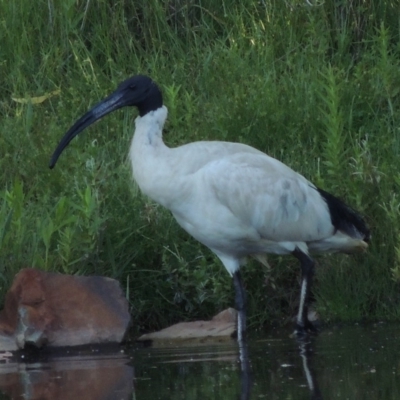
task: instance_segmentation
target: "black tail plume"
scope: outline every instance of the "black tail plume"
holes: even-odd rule
[[[336,229],[345,233],[351,237],[360,238],[367,242],[370,240],[370,231],[362,217],[353,209],[337,198],[324,190],[317,188],[317,190],[327,203],[331,217],[332,224]]]

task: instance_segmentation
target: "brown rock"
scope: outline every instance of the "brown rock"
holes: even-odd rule
[[[226,338],[231,338],[236,330],[236,324],[237,314],[236,310],[232,308],[228,308],[215,316],[209,321],[204,321],[184,322],[173,325],[157,332],[142,335],[137,341],[143,341],[186,340],[213,338],[217,339]]]
[[[37,269],[23,269],[17,274],[11,287],[6,296],[4,309],[0,313],[0,333],[3,337],[3,342],[8,343],[10,337],[14,338],[18,347],[22,348],[28,343],[40,347],[46,344],[50,346],[72,346],[93,343],[122,342],[130,323],[130,316],[128,310],[128,304],[117,281],[109,278],[96,276],[84,277],[45,272]],[[0,350],[12,350],[11,348],[0,348]]]

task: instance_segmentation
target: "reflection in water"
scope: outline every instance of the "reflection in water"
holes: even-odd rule
[[[356,326],[325,329],[316,337],[312,337],[310,343],[298,343],[284,330],[260,337],[250,337],[241,357],[242,361],[247,359],[243,355],[248,351],[248,364],[239,361],[238,347],[236,341],[229,342],[180,347],[136,349],[134,353],[135,377],[135,394],[137,400],[158,399],[180,400],[213,399],[225,400],[248,399],[254,400],[273,399],[319,400],[327,398],[363,400],[367,398],[383,400],[400,399],[400,363],[397,358],[400,351],[399,331],[400,326],[377,326]]]
[[[313,353],[312,342],[313,337],[307,337],[302,339],[298,339],[297,342],[299,346],[299,352],[302,363],[304,374],[306,378],[307,385],[311,393],[311,400],[323,400],[312,364],[312,357]],[[241,368],[240,377],[241,387],[240,400],[249,400],[252,386],[251,369],[250,359],[248,347],[246,340],[243,340],[238,343],[239,349],[239,360]]]
[[[285,332],[276,332],[251,339],[239,346],[235,340],[217,343],[197,343],[193,346],[169,343],[169,347],[133,347],[125,349],[125,355],[120,353],[119,348],[113,352],[89,352],[57,357],[49,356],[36,362],[25,360],[21,363],[0,361],[0,389],[4,394],[0,399],[59,400],[74,399],[91,400],[183,400],[211,399],[226,400],[278,400],[282,399],[305,400],[319,400],[327,398],[360,400],[369,399],[389,400],[400,399],[400,364],[398,355],[400,351],[400,325],[387,326],[376,325],[367,327],[357,326],[326,329],[308,342],[297,342]]]
[[[300,356],[302,360],[302,364],[308,387],[311,393],[311,400],[322,400],[322,396],[316,378],[312,364],[312,357],[313,353],[312,342],[309,338],[297,341],[299,342]]]
[[[242,400],[246,400],[250,399],[251,388],[252,384],[251,375],[251,368],[248,349],[247,341],[248,340],[244,339],[238,342],[240,369],[241,367],[240,378],[241,385],[240,398]]]
[[[18,363],[16,359],[0,364],[0,390],[12,399],[23,398],[34,400],[62,400],[71,399],[100,400],[123,400],[132,398],[134,377],[133,368],[127,364],[129,359],[122,355],[118,350],[108,354],[103,351],[101,355],[78,353],[72,356],[68,355],[60,356],[48,355],[37,362],[33,362],[34,357],[29,360],[22,358],[23,362]],[[189,375],[201,382],[201,377],[192,367],[189,371],[183,366],[188,363],[199,365],[212,362],[224,376],[230,371],[222,367],[228,363],[234,367],[231,371],[240,383],[236,397],[223,390],[223,398],[230,399],[250,400],[253,383],[251,361],[247,341],[243,341],[238,345],[233,341],[226,346],[202,347],[196,346],[181,348],[167,349],[161,353],[154,349],[149,349],[150,354],[155,353],[156,357],[152,357],[152,361],[143,363],[143,359],[139,357],[135,360],[135,353],[146,351],[142,349],[131,349],[135,365],[139,368],[155,369],[159,363],[179,365],[178,376],[172,380],[178,383],[180,379],[186,383]],[[312,395],[311,400],[322,400],[311,364],[311,357],[312,353],[311,342],[299,342],[300,355],[306,380]],[[150,398],[150,393],[164,393],[171,381],[160,385],[160,376],[149,378],[138,377],[139,386],[143,383],[143,379],[151,381],[151,391],[147,394],[137,395],[137,399],[145,400]],[[182,385],[183,392],[191,392],[190,386]],[[210,393],[215,391],[215,386],[209,388]],[[294,349],[297,342],[291,341]],[[160,374],[167,368],[160,368]],[[207,387],[202,389],[207,393]],[[21,354],[17,359],[21,361]],[[175,398],[173,393],[170,398]]]
[[[12,399],[47,400],[65,400],[69,399],[100,400],[126,400],[132,398],[133,388],[133,368],[127,364],[128,360],[117,354],[113,356],[103,356],[99,357],[85,355],[81,356],[52,358],[46,361],[35,363],[18,363],[12,361],[0,364],[0,390]]]

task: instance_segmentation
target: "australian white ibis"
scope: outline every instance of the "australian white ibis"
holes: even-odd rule
[[[62,138],[51,159],[50,168],[54,167],[61,153],[74,137],[97,120],[113,111],[126,106],[136,106],[140,114],[135,121],[136,127],[129,152],[134,178],[143,193],[170,210],[181,227],[216,254],[233,278],[238,312],[238,340],[242,341],[246,330],[245,293],[239,269],[249,256],[265,262],[266,253],[291,254],[299,260],[302,272],[300,303],[297,318],[296,331],[299,336],[305,334],[312,326],[307,317],[307,301],[314,269],[314,262],[309,252],[352,252],[365,249],[371,233],[362,218],[352,209],[332,195],[318,188],[286,165],[256,149],[243,144],[217,141],[199,141],[173,148],[166,147],[162,138],[163,127],[167,117],[167,109],[163,104],[161,90],[149,77],[139,75],[130,78],[121,83],[113,93],[96,105],[76,122]]]

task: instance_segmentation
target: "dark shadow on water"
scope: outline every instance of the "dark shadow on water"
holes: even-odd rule
[[[234,340],[224,342],[171,343],[150,347],[136,345],[124,347],[70,350],[59,353],[20,354],[13,359],[0,361],[0,399],[61,400],[71,399],[100,400],[123,400],[127,399],[144,400],[191,400],[200,399],[215,400],[247,400],[270,399],[317,400],[344,399],[361,400],[370,399],[389,400],[400,399],[400,325],[378,325],[343,327],[326,329],[308,341],[297,342],[286,330],[250,337],[247,344],[238,345]]]

